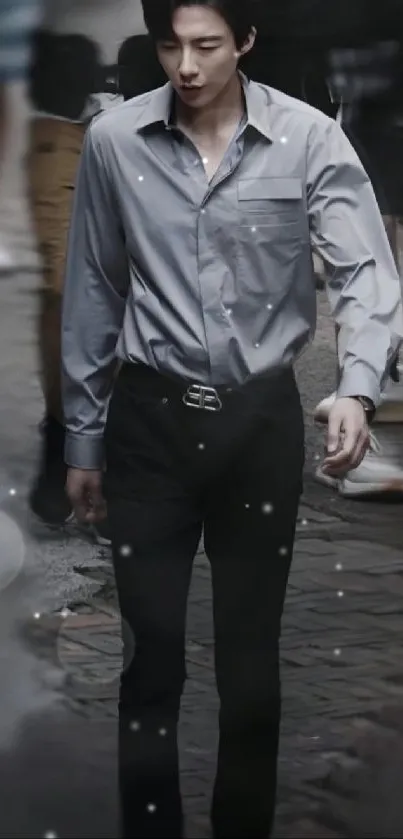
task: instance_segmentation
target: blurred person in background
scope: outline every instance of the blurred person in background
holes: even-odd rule
[[[30,494],[32,512],[48,525],[60,526],[72,519],[72,509],[65,492],[66,470],[64,462],[64,432],[60,389],[60,321],[67,239],[77,168],[87,126],[96,114],[116,105],[121,99],[119,88],[118,52],[122,48],[120,76],[123,90],[134,96],[155,86],[161,78],[161,70],[157,79],[150,70],[157,64],[144,27],[140,0],[46,0],[41,28],[36,32],[34,56],[30,76],[30,95],[34,111],[30,132],[28,160],[28,177],[30,206],[43,266],[43,276],[38,333],[45,411],[42,427],[42,449],[39,470]],[[94,534],[99,543],[109,543],[107,521],[98,524]],[[128,46],[124,43],[129,33]]]
[[[371,179],[397,266],[400,271],[397,233],[399,216],[403,216],[403,4],[398,0],[385,0],[381,3],[368,5],[359,0],[349,0],[343,33],[341,23],[327,46],[328,81],[333,100],[339,105],[341,122]],[[396,357],[375,418],[370,450],[358,468],[341,477],[335,478],[325,474],[320,466],[316,471],[316,477],[320,482],[337,490],[342,496],[355,498],[403,496],[403,465],[393,426],[403,422],[403,396],[402,369]],[[320,423],[326,423],[330,408],[336,398],[333,394],[320,402],[315,411],[315,418]],[[361,26],[350,28],[349,22],[354,11],[357,22],[361,20]]]
[[[0,0],[0,190],[3,171],[5,146],[8,138],[9,124],[9,104],[8,93],[10,85],[25,80],[29,69],[32,45],[32,35],[40,20],[42,4],[39,0]],[[2,241],[0,232],[0,273],[9,272],[15,270],[15,263],[12,255]]]

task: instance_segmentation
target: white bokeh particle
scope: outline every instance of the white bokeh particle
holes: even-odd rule
[[[250,505],[249,503],[245,503],[245,507],[246,509],[250,509]]]
[[[334,651],[334,655],[337,657],[341,655],[341,649],[339,648],[335,648]]]
[[[342,598],[344,596],[344,592],[340,590],[340,591],[337,592],[337,596],[340,598]]]
[[[165,737],[167,734],[167,729],[165,728],[160,728],[159,730],[159,734],[161,737]]]
[[[288,548],[285,546],[281,546],[279,550],[279,554],[282,556],[286,556],[288,553]]]
[[[149,803],[147,806],[147,811],[150,813],[155,813],[157,808],[155,804],[153,803]]]
[[[205,444],[203,443],[199,443],[198,445],[198,449],[200,450],[204,450],[205,448]]]
[[[44,839],[57,839],[57,834],[56,832],[52,830],[47,830],[44,835]]]
[[[9,491],[9,495],[12,496],[16,496],[17,492],[15,488],[11,488]]]
[[[273,512],[274,508],[272,504],[267,502],[262,505],[262,512],[267,515],[271,514]]]
[[[119,551],[120,555],[124,557],[127,557],[131,555],[132,551],[132,549],[130,545],[122,545]]]
[[[140,723],[137,721],[132,721],[130,724],[130,730],[136,732],[138,732],[140,729]]]
[[[35,620],[39,620],[41,617],[41,613],[39,612],[34,612],[33,616]]]
[[[301,525],[305,527],[308,525],[308,520],[304,518],[303,520],[302,518]]]
[[[140,182],[144,181],[144,177],[143,175],[139,175],[138,177],[138,181]]]
[[[336,571],[342,571],[343,567],[341,563],[337,563],[335,566]]]

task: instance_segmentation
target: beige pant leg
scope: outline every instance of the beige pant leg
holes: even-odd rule
[[[31,212],[39,250],[43,264],[43,272],[38,329],[38,342],[42,385],[47,413],[62,422],[63,415],[61,396],[61,349],[60,345],[61,321],[61,310],[67,242],[76,175],[85,132],[85,126],[44,118],[38,118],[32,122],[27,164],[28,168],[28,183]]]

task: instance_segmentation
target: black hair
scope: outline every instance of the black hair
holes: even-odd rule
[[[151,37],[154,42],[167,39],[172,37],[172,20],[175,12],[179,7],[200,5],[213,9],[224,19],[232,31],[237,48],[241,48],[247,39],[252,29],[256,24],[256,12],[257,0],[142,0],[142,4],[145,24]]]

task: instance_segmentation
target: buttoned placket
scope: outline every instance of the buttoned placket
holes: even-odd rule
[[[217,292],[214,277],[208,283],[203,277],[203,273],[215,271],[208,264],[208,260],[211,256],[213,239],[208,232],[208,203],[218,188],[235,173],[243,158],[247,124],[244,120],[237,130],[214,177],[209,183],[201,154],[190,139],[182,132],[174,126],[170,126],[171,140],[175,148],[173,150],[181,167],[191,179],[199,197],[194,199],[199,205],[197,224],[197,254],[200,295],[203,312],[209,312],[209,318],[205,318],[205,337],[211,364],[210,384],[215,385],[215,371],[226,365],[227,352],[225,348],[224,332],[233,331],[232,308],[225,305],[222,299],[211,302],[211,297]],[[216,336],[210,335],[206,325],[210,320],[218,327],[214,335],[221,338],[219,346]],[[257,340],[253,345],[255,349],[259,349],[260,344]],[[203,254],[205,254],[206,266],[202,267]],[[271,310],[272,306],[269,302],[266,309]],[[203,238],[206,243],[203,251]]]
[[[209,312],[210,318],[205,320],[205,324],[212,320],[218,328],[214,331],[214,335],[210,335],[206,326],[205,334],[211,363],[210,384],[215,385],[215,375],[214,371],[226,364],[226,354],[224,336],[224,332],[233,331],[233,325],[231,319],[232,311],[229,307],[225,307],[222,299],[217,299],[218,291],[215,280],[214,269],[209,263],[213,239],[208,233],[209,218],[208,213],[208,205],[210,200],[219,187],[235,173],[241,162],[243,155],[243,149],[245,124],[235,134],[213,179],[209,183],[203,166],[204,182],[207,186],[200,208],[197,233],[198,247],[198,272],[203,310]],[[203,238],[205,243],[205,265],[203,265]],[[211,278],[210,282],[202,281],[205,273]],[[216,341],[219,335],[220,344]],[[199,154],[202,167],[203,162]]]

